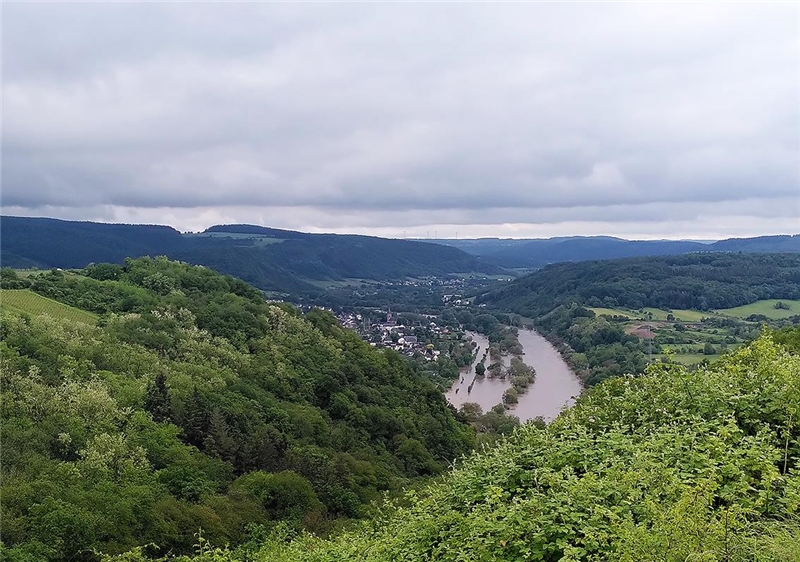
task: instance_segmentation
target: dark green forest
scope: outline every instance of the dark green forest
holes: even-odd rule
[[[754,254],[704,253],[677,256],[636,258],[616,260],[553,264],[478,297],[476,301],[515,311],[530,317],[539,317],[564,304],[576,303],[584,306],[621,307],[636,309],[647,307],[667,309],[695,309],[701,311],[734,307],[765,299],[777,298],[800,299],[800,254]]]
[[[184,234],[165,226],[110,224],[4,216],[0,222],[0,237],[2,241],[2,264],[9,267],[24,268],[82,268],[91,263],[121,263],[128,257],[165,255],[171,258],[205,266],[242,279],[260,289],[284,294],[307,296],[321,293],[325,282],[355,278],[375,281],[476,272],[491,274],[501,272],[501,268],[455,248],[427,243],[353,235],[311,234],[247,225],[223,225],[212,227],[202,233]]]
[[[15,561],[98,560],[96,552],[117,553],[148,543],[151,555],[189,553],[199,528],[212,544],[241,544],[274,527],[329,533],[347,520],[368,516],[371,503],[429,476],[438,475],[475,445],[475,431],[448,406],[439,388],[395,352],[374,350],[350,331],[341,329],[330,314],[316,309],[303,316],[291,306],[266,303],[258,290],[237,279],[163,258],[139,258],[116,264],[95,264],[77,273],[53,271],[22,279],[5,269],[0,279],[6,289],[28,286],[39,294],[100,315],[97,327],[55,318],[3,313],[0,334],[2,361],[2,559]]]

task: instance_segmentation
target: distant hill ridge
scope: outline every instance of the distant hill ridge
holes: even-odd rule
[[[486,274],[503,273],[503,268],[452,247],[410,241],[351,235],[311,234],[252,225],[218,225],[196,234],[184,234],[167,226],[113,224],[5,216],[0,219],[1,260],[4,267],[79,268],[93,262],[121,263],[128,257],[165,255],[171,258],[202,265],[240,278],[263,290],[294,294],[311,294],[321,292],[316,282],[356,278],[381,280],[475,272]]]
[[[232,224],[228,225],[215,225],[206,229],[203,233],[231,233],[248,234],[262,236],[267,236],[279,238],[303,238],[311,235],[307,233],[300,232],[247,224]]]
[[[127,257],[166,255],[172,258],[203,265],[239,277],[263,290],[292,294],[312,294],[320,292],[319,283],[352,278],[380,280],[474,272],[485,274],[504,273],[505,268],[537,269],[551,263],[634,257],[679,255],[694,252],[800,253],[800,235],[763,236],[752,238],[734,238],[711,243],[666,240],[634,241],[611,237],[560,237],[548,239],[402,240],[356,235],[314,234],[247,224],[215,225],[200,233],[182,233],[172,227],[159,225],[114,224],[53,219],[4,216],[0,218],[0,259],[3,265],[21,268],[83,267],[92,262],[120,263]]]
[[[795,253],[800,252],[800,235],[778,235],[749,238],[733,238],[710,243],[676,240],[628,240],[606,236],[588,237],[563,237],[547,239],[518,239],[434,240],[435,243],[453,246],[507,268],[539,268],[551,263],[634,257],[677,255],[694,252],[720,252]]]

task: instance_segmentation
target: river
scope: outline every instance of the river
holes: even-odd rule
[[[582,389],[580,382],[557,351],[546,339],[536,332],[528,329],[519,329],[518,338],[524,352],[523,361],[536,370],[536,380],[526,393],[520,396],[518,405],[509,410],[523,422],[539,416],[550,422],[563,408],[571,406]],[[476,359],[467,371],[463,373],[446,394],[447,400],[457,408],[467,402],[478,403],[485,412],[502,402],[502,395],[511,385],[509,380],[492,379],[487,376],[482,379],[475,380],[471,393],[466,392],[475,378],[475,366],[480,360],[489,343],[485,336],[475,333],[468,333],[480,347]],[[505,357],[503,363],[508,365],[511,357]]]

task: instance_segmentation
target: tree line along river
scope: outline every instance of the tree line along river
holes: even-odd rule
[[[559,353],[546,339],[536,332],[528,329],[519,329],[518,338],[524,352],[522,359],[524,363],[535,369],[536,375],[535,381],[528,391],[520,396],[518,404],[509,410],[523,422],[540,416],[547,422],[556,417],[563,408],[571,406],[582,389],[580,381],[565,362]],[[503,394],[511,385],[510,376],[504,379],[485,377],[476,379],[475,370],[489,344],[488,339],[483,335],[472,332],[468,333],[478,346],[475,360],[446,393],[447,400],[457,408],[468,402],[478,403],[485,412],[501,402]],[[507,367],[510,362],[510,356],[503,356],[503,362]],[[468,388],[473,382],[472,390],[468,393]]]

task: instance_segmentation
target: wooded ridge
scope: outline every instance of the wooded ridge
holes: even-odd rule
[[[22,268],[81,268],[91,263],[122,263],[125,258],[163,255],[233,275],[263,290],[292,295],[313,295],[322,291],[319,283],[346,279],[393,280],[409,277],[439,276],[475,272],[490,274],[503,272],[502,268],[457,249],[436,244],[354,235],[310,234],[249,225],[218,225],[196,234],[183,234],[170,227],[147,225],[128,225],[3,216],[0,222],[3,266]]]

